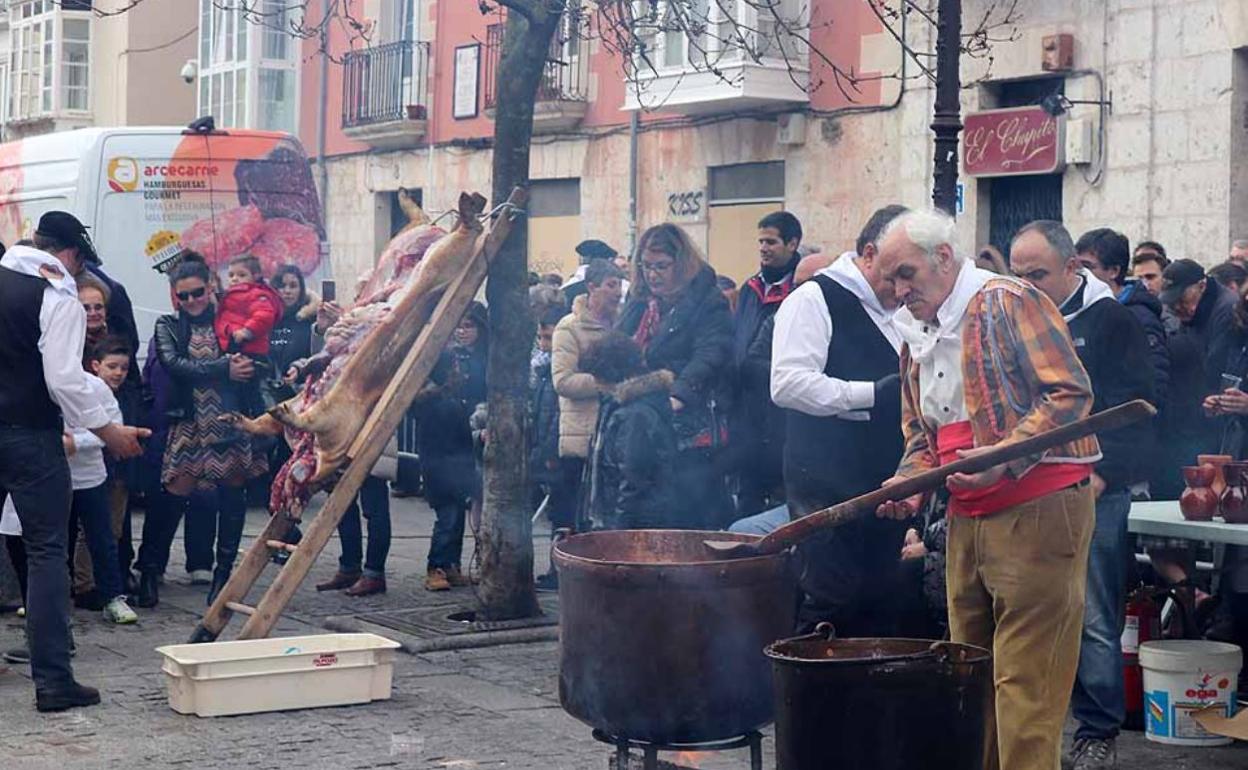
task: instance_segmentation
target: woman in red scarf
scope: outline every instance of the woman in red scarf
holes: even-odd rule
[[[726,433],[723,374],[731,359],[732,319],[727,300],[718,288],[716,276],[684,230],[674,224],[661,224],[647,229],[640,238],[633,263],[635,272],[629,299],[616,328],[633,337],[642,348],[649,371],[668,370],[674,375],[671,399],[677,443],[677,488],[688,491],[688,504],[675,525],[695,529],[724,527],[732,516],[732,504],[716,461],[728,438]]]

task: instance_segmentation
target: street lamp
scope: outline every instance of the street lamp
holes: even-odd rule
[[[1112,102],[1105,100],[1071,100],[1058,92],[1045,97],[1040,103],[1041,108],[1049,115],[1056,117],[1066,113],[1075,105],[1099,105],[1104,107],[1112,114]]]

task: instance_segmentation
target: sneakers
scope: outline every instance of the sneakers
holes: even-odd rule
[[[346,596],[361,597],[378,594],[386,592],[386,583],[384,578],[380,578],[367,576],[361,576],[358,581],[345,591]]]
[[[450,590],[452,586],[448,579],[447,572],[441,568],[433,568],[428,570],[424,588],[428,591],[443,591]]]
[[[355,572],[350,573],[339,570],[335,574],[330,580],[317,584],[315,588],[319,592],[339,590],[350,588],[361,579],[361,573]]]
[[[201,585],[208,585],[212,583],[213,573],[209,570],[194,570],[189,572],[190,581],[190,585],[196,586]]]
[[[71,708],[98,705],[100,701],[100,696],[97,689],[79,684],[71,681],[68,685],[52,690],[41,690],[36,692],[36,707],[39,712],[50,712],[63,711]]]
[[[108,602],[103,609],[103,615],[106,620],[115,624],[122,625],[137,623],[138,618],[137,614],[127,604],[124,596],[117,596]]]
[[[450,566],[444,570],[447,580],[452,587],[464,587],[472,585],[472,580],[467,576],[463,574],[458,566]]]
[[[1073,770],[1105,770],[1116,767],[1116,742],[1114,738],[1102,739],[1092,738],[1078,739],[1072,748]]]

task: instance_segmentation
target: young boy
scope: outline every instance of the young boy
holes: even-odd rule
[[[71,541],[77,541],[76,533],[81,524],[90,556],[96,592],[104,600],[103,613],[106,620],[118,624],[131,624],[137,621],[137,616],[127,603],[118,560],[117,541],[121,524],[110,509],[110,494],[103,442],[90,431],[67,420],[63,437],[73,489],[69,531]],[[93,367],[98,372],[104,372],[110,383],[98,376],[89,377],[93,395],[103,404],[111,422],[123,424],[123,415],[113,392],[123,384],[129,369],[129,347],[122,338],[104,338],[91,358]],[[6,535],[18,534],[11,531],[15,512],[10,510],[11,498],[5,504]],[[116,531],[112,526],[115,519],[119,525]]]
[[[214,321],[214,327],[221,350],[227,353],[242,353],[252,358],[256,366],[256,375],[245,383],[229,383],[222,391],[223,407],[230,412],[241,412],[254,418],[262,409],[259,384],[270,374],[265,371],[270,350],[270,332],[283,315],[284,307],[278,293],[264,282],[259,261],[255,256],[243,255],[230,260],[227,274],[228,286],[219,303]]]
[[[608,392],[601,406],[590,459],[590,507],[593,516],[604,529],[673,528],[681,505],[673,477],[676,449],[670,398],[674,374],[665,370],[646,372],[639,345],[629,336],[616,332],[593,343],[581,357],[579,368],[595,377],[601,388]]]
[[[561,488],[561,479],[558,448],[559,438],[559,409],[558,396],[553,386],[551,353],[554,328],[565,313],[561,305],[547,308],[539,320],[537,346],[531,358],[530,418],[533,429],[530,435],[529,460],[530,476],[535,504],[540,507],[543,499],[547,500],[547,513],[552,529],[552,545],[573,530],[575,517],[574,502],[568,500],[571,496]],[[557,574],[552,560],[549,572],[537,578],[537,588],[544,590],[557,590]]]

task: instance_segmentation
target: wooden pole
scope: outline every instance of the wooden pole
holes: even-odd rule
[[[240,639],[266,638],[332,535],[417,393],[422,389],[440,355],[485,278],[490,262],[510,230],[512,222],[527,201],[527,189],[515,188],[508,200],[509,205],[497,218],[458,277],[452,281],[377,404],[353,450],[354,455],[299,544],[259,602],[239,634]],[[213,641],[233,614],[227,603],[240,604],[267,562],[270,552],[267,540],[281,540],[290,522],[280,515],[272,518],[262,535],[257,539],[192,636],[191,642]]]

